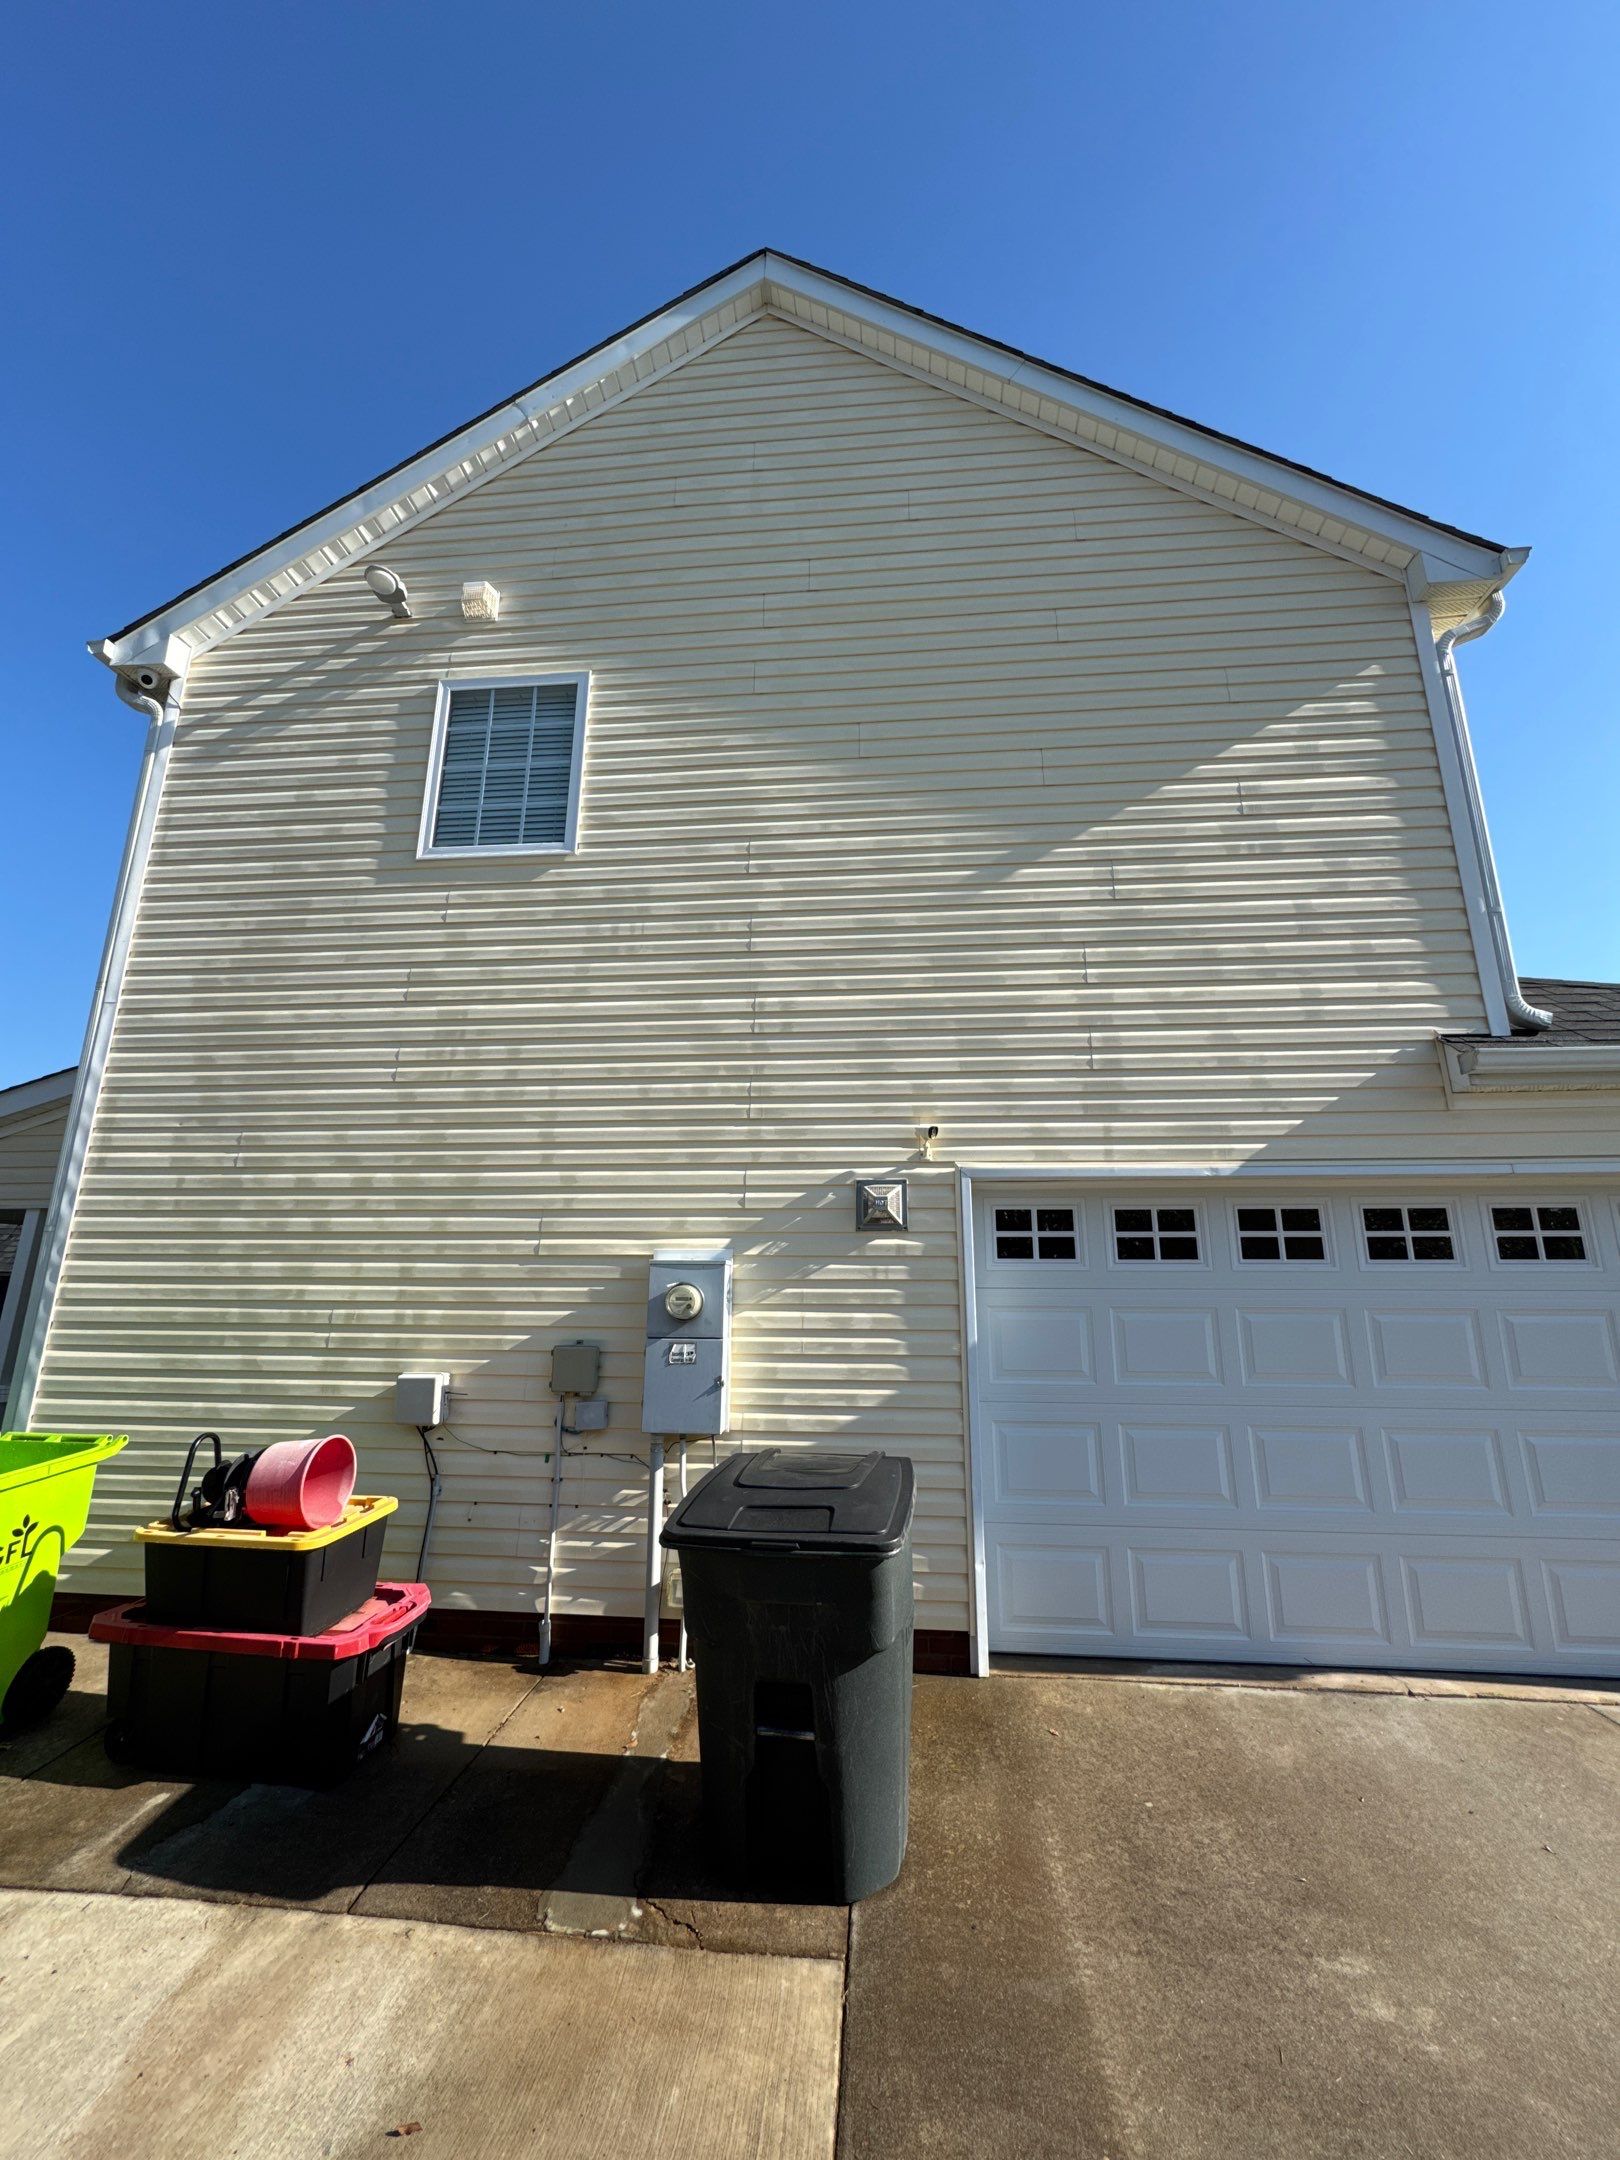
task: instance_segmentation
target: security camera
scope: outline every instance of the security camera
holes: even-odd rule
[[[147,661],[120,667],[115,672],[119,695],[126,702],[137,700],[154,701],[161,705],[168,696],[176,680],[176,671],[157,662]]]

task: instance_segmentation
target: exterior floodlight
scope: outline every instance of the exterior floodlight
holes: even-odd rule
[[[365,582],[376,597],[387,605],[396,620],[410,620],[411,613],[406,586],[399,576],[379,563],[368,566],[363,573]]]

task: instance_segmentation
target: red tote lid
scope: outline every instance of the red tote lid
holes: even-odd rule
[[[145,1600],[130,1600],[94,1615],[88,1629],[92,1640],[151,1648],[168,1648],[278,1659],[336,1663],[374,1650],[426,1615],[432,1599],[426,1584],[377,1583],[375,1595],[332,1629],[316,1635],[278,1634],[156,1624],[144,1619]]]

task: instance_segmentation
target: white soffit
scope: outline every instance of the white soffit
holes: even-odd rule
[[[768,313],[1205,499],[1419,587],[1497,586],[1518,567],[1523,551],[1506,552],[1216,435],[781,255],[766,250],[749,258],[434,446],[95,648],[111,666],[127,665],[171,637],[193,657],[377,548],[440,508]]]

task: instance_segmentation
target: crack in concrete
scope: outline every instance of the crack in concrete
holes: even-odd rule
[[[643,1909],[652,1913],[670,1927],[680,1929],[690,1936],[695,1947],[702,1952],[707,1947],[698,1928],[690,1922],[670,1912],[666,1906],[646,1894],[638,1885],[636,1894],[638,1902]]]

